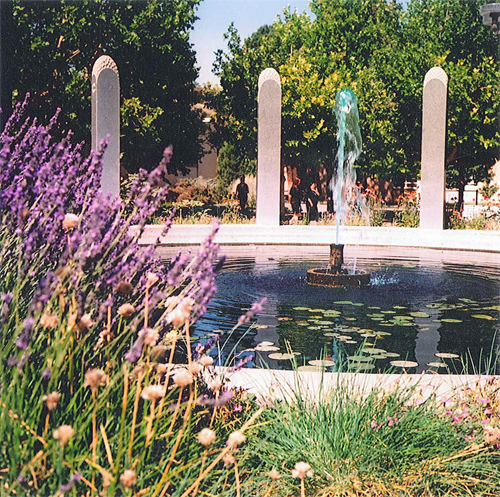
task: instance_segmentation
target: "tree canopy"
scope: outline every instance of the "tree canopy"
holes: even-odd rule
[[[483,27],[479,13],[480,0],[410,0],[406,10],[396,0],[312,0],[310,6],[316,18],[286,10],[271,26],[264,26],[243,42],[233,25],[228,31],[228,51],[218,53],[214,71],[220,78],[222,90],[213,100],[218,144],[227,148],[229,143],[234,157],[256,157],[256,104],[258,76],[265,67],[274,67],[280,73],[283,92],[283,164],[301,167],[332,162],[335,152],[336,125],[332,111],[337,90],[349,87],[358,95],[361,127],[364,145],[357,167],[362,175],[399,181],[418,177],[420,169],[422,90],[425,73],[433,66],[442,66],[449,76],[447,170],[448,185],[462,188],[469,180],[482,181],[498,155],[499,131],[498,127],[499,93],[496,89],[499,73],[495,58],[495,41],[487,27]]]
[[[3,53],[9,71],[11,90],[15,101],[21,100],[28,91],[31,95],[30,112],[46,120],[60,107],[59,132],[66,133],[70,128],[79,140],[90,142],[90,78],[93,64],[100,55],[108,54],[116,61],[120,74],[121,106],[122,163],[129,171],[156,165],[166,145],[172,144],[174,148],[173,168],[182,170],[197,163],[202,153],[200,139],[202,122],[198,113],[193,106],[198,100],[195,84],[197,73],[195,54],[189,42],[190,31],[196,18],[196,9],[201,0],[149,0],[145,1],[129,0],[34,1],[12,0],[10,12],[4,5],[2,17],[10,14],[12,18],[2,33],[2,42],[9,39],[12,48],[7,55]]]

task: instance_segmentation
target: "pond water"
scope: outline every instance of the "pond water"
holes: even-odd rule
[[[240,248],[222,247],[221,252],[228,255],[227,263],[217,279],[218,291],[205,316],[195,326],[194,334],[201,342],[220,334],[220,360],[223,364],[232,352],[241,358],[253,354],[248,367],[266,366],[279,369],[291,369],[292,357],[299,369],[312,370],[318,367],[318,359],[323,359],[328,371],[335,370],[342,361],[343,367],[354,371],[373,372],[403,369],[411,373],[427,370],[442,373],[461,373],[466,359],[469,373],[475,368],[484,370],[484,361],[500,348],[500,339],[495,338],[500,329],[500,255],[458,252],[360,247],[346,247],[344,266],[369,271],[372,275],[372,282],[367,288],[343,289],[309,286],[306,281],[306,270],[313,267],[326,267],[328,263],[328,247],[266,247]],[[251,323],[230,332],[237,320],[253,303],[264,297],[268,299],[261,314]]]

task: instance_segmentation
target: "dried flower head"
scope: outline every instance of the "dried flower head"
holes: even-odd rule
[[[129,294],[132,290],[133,288],[131,284],[131,283],[124,281],[120,281],[117,286],[116,289],[121,295],[125,296]]]
[[[214,443],[216,439],[216,435],[214,431],[208,428],[203,428],[198,434],[198,439],[199,443],[206,447],[210,446]]]
[[[59,441],[60,445],[64,447],[70,439],[74,436],[75,432],[73,428],[69,425],[62,425],[53,431],[53,438]]]
[[[166,392],[166,388],[160,385],[149,385],[144,388],[141,395],[142,398],[153,402],[165,396]]]
[[[222,460],[223,460],[225,466],[229,466],[234,464],[235,463],[235,459],[233,455],[229,453],[228,453],[226,454],[225,454]]]
[[[89,329],[93,326],[94,322],[89,314],[84,314],[80,319],[77,324],[78,329],[81,331],[85,331]]]
[[[245,442],[246,438],[244,434],[239,431],[233,431],[229,436],[226,443],[228,447],[234,448],[241,444]]]
[[[64,217],[62,224],[64,229],[68,231],[72,230],[78,226],[79,221],[79,217],[76,215],[71,213],[67,213]]]
[[[42,400],[45,402],[48,410],[51,411],[55,410],[60,400],[61,396],[62,395],[58,392],[52,392],[47,395],[43,396]]]
[[[143,334],[143,340],[145,345],[152,346],[156,345],[157,342],[159,338],[159,332],[156,330],[150,328],[146,328],[142,330]]]
[[[167,347],[164,345],[159,344],[161,345],[156,345],[152,347],[151,354],[151,360],[156,361],[160,360],[165,357],[167,351]]]
[[[215,392],[219,390],[222,386],[222,381],[217,378],[215,378],[215,379],[208,383],[208,387],[213,391]]]
[[[294,470],[292,470],[292,476],[295,478],[300,478],[302,481],[306,476],[311,477],[313,476],[313,471],[308,463],[304,462],[298,462],[295,466]]]
[[[146,287],[148,288],[155,284],[155,283],[159,281],[159,277],[154,273],[150,272],[147,273],[146,282]]]
[[[274,468],[269,472],[269,477],[274,481],[275,481],[281,478],[281,476],[279,472]]]
[[[197,375],[203,370],[203,366],[198,362],[192,362],[190,366],[189,365],[189,370],[192,375]]]
[[[213,364],[214,361],[213,358],[207,355],[203,355],[199,360],[200,364],[205,367],[207,367]]]
[[[49,314],[45,314],[41,317],[40,321],[40,325],[45,328],[50,329],[54,329],[58,326],[59,320],[58,316],[56,315]]]
[[[184,369],[181,369],[177,371],[173,377],[173,380],[176,385],[180,387],[184,387],[190,385],[193,381],[193,375]]]
[[[96,392],[100,386],[104,386],[106,384],[108,377],[104,372],[104,371],[100,369],[95,368],[88,370],[85,374],[85,379],[84,386],[90,387],[93,392]]]
[[[135,311],[135,307],[131,304],[130,303],[126,303],[121,305],[118,309],[118,314],[119,314],[126,318],[130,317]]]
[[[175,308],[168,315],[168,322],[172,324],[175,328],[179,327],[189,320],[189,319],[194,303],[193,299],[186,297],[181,299]]]
[[[127,490],[135,485],[137,481],[137,477],[135,471],[131,469],[129,469],[124,471],[120,477],[120,482]]]

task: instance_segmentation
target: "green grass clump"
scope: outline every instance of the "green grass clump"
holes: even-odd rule
[[[298,480],[293,478],[291,472],[297,462],[304,461],[310,465],[314,473],[311,478],[305,477],[305,492],[307,496],[324,497],[461,496],[500,495],[500,453],[494,437],[483,436],[482,414],[457,404],[450,412],[432,397],[423,402],[415,388],[400,388],[391,393],[375,390],[363,395],[354,389],[349,379],[341,379],[328,396],[312,399],[299,390],[290,402],[278,401],[263,413],[264,424],[259,434],[252,439],[255,452],[254,464],[259,466],[261,473],[265,475],[274,468],[283,476],[272,484],[269,479],[253,483],[264,494],[266,487],[275,496],[297,495]],[[456,410],[469,413],[457,422]]]

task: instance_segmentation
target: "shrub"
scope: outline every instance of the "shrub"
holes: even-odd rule
[[[218,247],[212,243],[217,227],[192,258],[180,253],[165,265],[154,253],[155,246],[144,248],[137,244],[147,220],[165,200],[166,189],[161,186],[171,153],[168,148],[160,165],[152,172],[141,171],[131,182],[126,202],[104,196],[98,192],[102,151],[83,159],[80,145],[73,145],[69,136],[59,144],[52,141],[49,128],[29,119],[20,122],[23,109],[19,107],[0,137],[0,330],[0,461],[2,488],[10,495],[52,495],[79,492],[106,495],[130,495],[132,491],[152,495],[181,495],[189,486],[214,494],[225,478],[229,491],[234,488],[233,469],[219,464],[223,457],[235,451],[224,443],[231,430],[246,431],[252,423],[250,410],[235,390],[229,389],[211,365],[210,344],[192,349],[189,327],[202,315],[215,290],[215,274],[222,261],[218,257]],[[221,421],[225,403],[242,405],[242,414],[228,428]],[[196,440],[201,429],[210,427],[218,437],[211,447]]]

